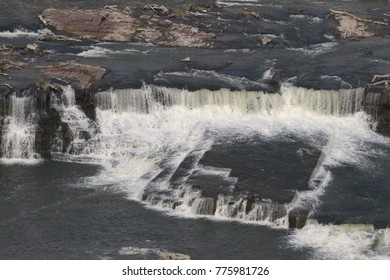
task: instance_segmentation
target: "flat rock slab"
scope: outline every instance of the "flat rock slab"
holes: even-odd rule
[[[338,20],[339,25],[337,29],[341,38],[346,39],[355,39],[371,37],[377,35],[379,27],[388,25],[388,23],[383,21],[377,21],[358,17],[348,13],[347,12],[331,10],[330,14],[337,22]]]
[[[160,16],[148,10],[146,11],[138,8],[136,12],[127,6],[125,9],[121,10],[115,8],[89,9],[59,9],[51,8],[45,9],[40,17],[41,21],[46,25],[54,29],[80,38],[95,39],[106,41],[131,42],[140,42],[153,43],[159,45],[189,47],[211,47],[211,41],[216,35],[200,31],[197,27],[192,26],[181,23],[176,23],[168,20],[166,16]]]
[[[99,66],[95,66],[82,64],[72,61],[67,62],[63,62],[48,66],[43,66],[37,67],[39,72],[52,78],[54,78],[60,81],[71,84],[79,88],[84,89],[88,89],[93,84],[100,80],[106,72],[106,69]]]

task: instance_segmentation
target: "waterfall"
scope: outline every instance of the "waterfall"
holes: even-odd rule
[[[281,89],[280,94],[271,94],[262,92],[246,91],[232,91],[228,89],[221,89],[216,91],[204,90],[200,90],[192,92],[185,90],[144,85],[142,89],[130,89],[101,92],[97,95],[97,106],[104,110],[109,108],[115,112],[125,112],[148,113],[160,107],[164,107],[181,106],[187,109],[195,109],[207,106],[214,106],[224,111],[235,114],[254,114],[273,115],[299,109],[326,115],[342,116],[354,113],[363,109],[363,105],[364,89],[320,90],[314,90],[296,87],[286,84]]]
[[[300,141],[316,146],[323,153],[315,170],[322,170],[334,163],[359,164],[362,140],[370,139],[373,132],[369,128],[369,121],[363,110],[364,89],[326,90],[311,90],[284,84],[278,94],[251,91],[232,91],[228,89],[192,91],[146,85],[139,89],[110,90],[96,93],[96,121],[91,121],[76,104],[74,90],[70,87],[63,87],[63,93],[59,95],[53,93],[51,97],[51,107],[56,109],[61,117],[61,138],[53,149],[53,158],[103,164],[103,170],[95,177],[90,179],[90,185],[113,191],[126,193],[127,197],[141,202],[154,208],[171,211],[176,215],[192,216],[198,215],[220,219],[231,219],[288,228],[289,212],[294,206],[310,200],[314,192],[304,192],[295,197],[291,205],[285,200],[279,201],[256,193],[256,181],[251,194],[240,190],[237,186],[241,179],[239,174],[231,175],[232,166],[210,166],[201,163],[202,158],[222,135],[238,134],[248,137],[258,134],[261,140],[266,142],[292,135]],[[328,181],[322,179],[324,187],[318,188],[307,181],[308,188],[323,190]],[[284,140],[288,146],[290,141],[288,137]],[[334,144],[326,145],[330,138]]]
[[[318,139],[324,137],[335,138],[336,144],[332,149],[351,149],[351,156],[355,152],[353,140],[351,146],[342,146],[344,134],[352,135],[363,126],[367,126],[363,108],[364,89],[312,90],[284,84],[278,94],[251,91],[232,91],[228,89],[192,91],[146,85],[139,89],[110,90],[96,94],[96,133],[92,135],[91,139],[85,140],[80,154],[88,157],[90,161],[98,159],[103,162],[106,169],[93,180],[92,185],[111,185],[114,191],[123,191],[131,198],[160,209],[168,209],[178,215],[199,215],[223,219],[229,219],[288,227],[288,212],[291,207],[285,202],[273,201],[269,198],[243,193],[236,189],[236,185],[240,178],[230,176],[230,169],[203,165],[199,162],[205,153],[219,136],[233,132],[246,135],[255,133],[265,137],[264,141],[270,141],[274,138],[293,133],[304,142],[310,142],[318,146]],[[65,106],[61,113],[65,121]],[[78,127],[72,123],[71,127]],[[83,118],[78,116],[79,121]]]
[[[18,97],[14,95],[9,98],[9,115],[4,120],[4,124],[2,132],[1,147],[2,162],[10,162],[29,163],[36,162],[39,157],[39,155],[35,153],[35,143],[36,121],[36,114],[34,108],[34,101],[33,97]]]
[[[82,154],[87,140],[91,138],[97,132],[94,124],[76,104],[75,91],[70,85],[62,87],[63,93],[58,97],[56,94],[52,93],[51,98],[51,107],[56,109],[60,114],[62,123],[66,125],[65,132],[66,137],[63,137],[57,141],[56,146],[53,150],[60,151],[66,154],[70,154],[77,155]]]

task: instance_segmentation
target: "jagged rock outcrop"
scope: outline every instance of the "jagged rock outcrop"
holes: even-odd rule
[[[44,10],[40,18],[44,24],[56,30],[81,38],[87,38],[109,41],[148,42],[160,45],[188,47],[210,47],[214,34],[201,31],[197,27],[178,22],[174,22],[166,15],[171,10],[149,5],[150,9],[141,9],[140,7],[132,8],[127,7],[123,10],[110,6],[99,9],[61,9],[49,8]]]
[[[337,28],[340,37],[344,39],[357,39],[370,37],[374,36],[378,34],[378,30],[382,26],[387,26],[388,24],[387,22],[381,21],[372,20],[364,18],[358,17],[347,12],[331,10],[330,15],[332,17],[337,21],[339,25]]]
[[[374,117],[377,122],[377,131],[382,134],[390,136],[390,74],[385,75],[375,75],[372,80],[370,84],[366,85],[365,92],[365,109],[368,113]]]

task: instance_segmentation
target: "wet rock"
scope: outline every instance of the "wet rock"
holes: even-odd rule
[[[72,61],[62,62],[53,65],[47,66],[41,66],[37,67],[38,71],[43,74],[55,79],[66,83],[71,84],[75,87],[81,89],[89,89],[92,85],[97,83],[103,76],[106,72],[106,69],[102,68],[103,67],[82,64]]]
[[[337,28],[340,37],[344,39],[357,39],[370,37],[374,36],[378,34],[378,28],[381,26],[387,26],[388,24],[387,22],[381,21],[372,20],[364,18],[361,18],[346,12],[340,11],[331,10],[330,16],[334,18],[338,22],[339,26]]]
[[[307,211],[301,210],[291,210],[289,213],[289,228],[302,228],[305,226],[308,214]]]
[[[261,19],[261,17],[256,11],[246,8],[244,8],[243,13],[246,18]]]
[[[6,56],[11,55],[14,51],[13,47],[12,46],[4,45],[6,44],[1,44],[0,47],[0,54]]]
[[[40,52],[40,48],[37,44],[33,43],[34,44],[27,44],[26,49],[27,50],[35,54],[39,53]]]
[[[8,72],[8,71],[20,69],[25,65],[25,63],[18,61],[16,61],[8,59],[1,59],[0,62],[0,73]]]
[[[266,36],[261,36],[261,39],[262,45],[265,45],[263,46],[267,45],[272,41],[270,37]]]
[[[272,69],[271,75],[272,75],[269,81],[269,84],[274,87],[280,87],[283,82],[283,74],[280,70],[276,69]]]
[[[390,73],[385,75],[375,75],[372,80],[372,82],[365,87],[365,102],[364,106],[366,112],[372,116],[377,123],[376,131],[384,135],[390,136]]]
[[[46,9],[42,12],[41,19],[44,24],[57,30],[80,38],[95,39],[111,41],[148,42],[160,45],[191,47],[210,47],[214,34],[201,31],[196,27],[182,23],[176,23],[169,20],[165,17],[161,17],[161,14],[165,14],[171,12],[167,7],[152,4],[144,6],[151,10],[159,13],[152,15],[146,13],[150,12],[143,9],[131,8],[120,10],[115,8],[107,9],[56,9],[52,8]]]
[[[149,4],[144,6],[144,9],[149,9],[155,12],[159,12],[165,14],[169,14],[171,12],[170,9],[169,9],[163,5],[153,4]]]

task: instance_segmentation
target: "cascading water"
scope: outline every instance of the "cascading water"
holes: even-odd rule
[[[56,94],[52,93],[51,98],[51,107],[56,109],[60,115],[63,123],[67,125],[69,135],[67,137],[69,143],[66,144],[60,136],[54,148],[55,151],[65,153],[65,155],[70,154],[77,155],[82,154],[87,140],[91,138],[96,133],[96,129],[94,124],[76,104],[75,92],[71,86],[62,87],[62,94],[58,97]],[[60,153],[54,153],[54,157],[60,157]]]
[[[202,90],[193,92],[145,85],[142,89],[119,90],[96,93],[96,127],[97,133],[91,133],[91,139],[82,139],[83,147],[71,155],[69,159],[82,157],[86,162],[101,162],[105,168],[97,177],[91,179],[90,185],[109,187],[113,191],[126,192],[129,198],[138,200],[154,207],[173,210],[177,215],[201,215],[288,227],[288,211],[297,206],[309,207],[322,194],[318,190],[326,187],[329,176],[320,171],[335,165],[345,163],[358,165],[360,161],[362,142],[371,141],[373,133],[369,127],[368,116],[362,112],[363,89],[353,89],[333,91],[325,90],[311,90],[284,85],[279,94],[269,94],[260,92],[220,90],[216,91]],[[236,133],[250,138],[254,135],[265,142],[275,139],[283,139],[288,135],[294,135],[303,142],[307,142],[323,152],[305,192],[298,192],[291,204],[269,200],[269,197],[248,195],[245,191],[237,191],[237,183],[240,179],[230,175],[229,171],[211,167],[206,169],[199,162],[207,151],[212,149],[213,143],[225,135],[235,135]],[[76,113],[74,103],[71,98],[64,101],[57,107],[64,121],[68,122],[74,135],[92,127],[85,119],[85,115]],[[64,95],[72,90],[67,88]],[[348,145],[343,144],[347,137]],[[290,145],[287,138],[286,145]]]
[[[36,125],[34,105],[32,97],[18,97],[14,95],[9,98],[9,114],[4,121],[4,125],[2,133],[1,150],[2,157],[0,162],[7,163],[22,163],[26,164],[33,163],[39,160],[39,155],[35,153],[35,137]]]

